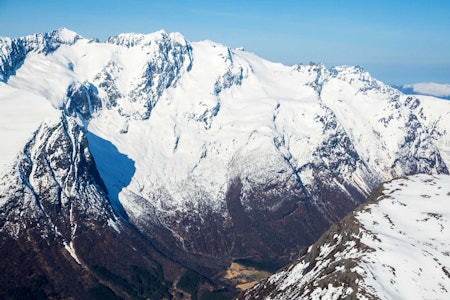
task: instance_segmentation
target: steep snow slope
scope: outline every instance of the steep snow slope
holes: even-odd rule
[[[75,33],[65,28],[62,28],[48,33],[36,34],[16,39],[12,39],[7,37],[0,37],[0,54],[2,58],[0,64],[0,74],[3,82],[7,82],[10,76],[14,76],[17,69],[21,68],[25,60],[29,54],[38,53],[45,55],[50,54],[57,50],[62,45],[72,45],[82,37]]]
[[[301,249],[315,241],[332,223],[343,217],[365,199],[376,186],[393,177],[418,173],[447,173],[450,156],[450,103],[436,98],[407,96],[375,79],[359,67],[336,67],[329,69],[320,64],[286,66],[266,61],[253,54],[208,41],[188,42],[179,33],[121,34],[102,43],[84,38],[66,29],[17,39],[0,38],[0,71],[3,81],[0,86],[0,114],[7,117],[12,102],[20,103],[24,98],[48,100],[38,104],[36,110],[19,113],[35,123],[16,124],[24,138],[43,117],[53,119],[61,114],[86,134],[89,149],[106,190],[103,201],[111,204],[116,215],[138,230],[169,257],[211,276],[227,267],[232,259],[243,258],[280,266]],[[2,143],[0,161],[5,173],[14,173],[18,160],[12,159],[17,148]],[[45,176],[52,176],[53,169],[46,168]],[[298,236],[291,235],[293,229],[303,233]]]
[[[450,289],[450,205],[450,176],[415,175],[405,178],[397,179],[383,185],[376,197],[359,208],[338,224],[334,226],[297,261],[245,293],[241,299],[341,299],[347,297],[357,299],[447,299]]]
[[[137,298],[166,299],[171,298],[172,283],[187,270],[158,252],[150,242],[131,225],[115,214],[107,197],[107,192],[99,175],[87,142],[86,133],[72,119],[62,115],[60,119],[42,124],[24,148],[13,168],[0,178],[0,269],[0,299],[66,298],[85,299],[124,299]],[[183,299],[183,292],[176,288],[174,293]]]
[[[54,109],[48,101],[43,97],[37,94],[17,89],[0,82],[0,139],[2,142],[0,148],[0,173],[4,170],[6,170],[8,166],[22,149],[33,133],[43,121],[55,120],[61,113]]]

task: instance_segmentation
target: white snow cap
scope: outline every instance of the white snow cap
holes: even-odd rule
[[[186,41],[182,34],[177,32],[168,34],[165,30],[161,29],[161,30],[151,33],[146,34],[138,33],[122,33],[116,36],[111,37],[107,39],[107,43],[129,47],[142,46],[147,46],[158,40],[169,38],[172,40],[181,44],[185,44]]]
[[[410,84],[403,86],[404,89],[412,89],[413,92],[419,94],[434,96],[439,97],[450,97],[450,84],[441,84],[430,82],[420,82],[422,83]]]
[[[78,40],[79,39],[83,38],[82,36],[75,32],[68,29],[64,27],[62,27],[52,32],[52,35],[58,38],[58,40],[64,43],[68,44],[72,44]]]

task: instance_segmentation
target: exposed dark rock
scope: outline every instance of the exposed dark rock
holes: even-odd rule
[[[98,111],[102,108],[102,102],[98,96],[98,92],[96,87],[92,84],[88,83],[78,84],[80,83],[74,83],[69,86],[67,91],[66,100],[64,104],[64,109],[68,115],[75,117],[80,117],[85,121],[89,120],[94,113]]]
[[[75,122],[63,116],[60,123],[41,126],[18,159],[17,170],[13,170],[1,179],[1,184],[9,188],[1,195],[0,228],[0,254],[4,259],[0,259],[0,267],[3,271],[0,276],[0,299],[33,298],[37,299],[60,298],[91,299],[163,299],[188,297],[189,291],[182,291],[186,287],[176,288],[176,282],[187,269],[174,261],[154,247],[148,238],[141,234],[135,227],[121,219],[114,212],[108,199],[106,190],[88,148],[87,140],[83,131]],[[217,285],[201,276],[198,280],[200,295],[218,289]]]

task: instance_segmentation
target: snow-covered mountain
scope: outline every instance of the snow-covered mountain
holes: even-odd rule
[[[450,291],[450,204],[450,177],[446,175],[416,175],[394,180],[385,184],[374,194],[373,198],[331,228],[314,244],[306,252],[300,259],[241,295],[240,299],[447,299]]]
[[[221,275],[233,259],[241,258],[278,267],[286,263],[301,249],[317,240],[326,229],[360,204],[380,183],[395,177],[419,173],[447,173],[450,160],[450,103],[433,97],[407,96],[375,79],[362,68],[341,66],[329,69],[320,64],[286,66],[267,61],[253,54],[209,41],[188,42],[179,33],[121,34],[102,43],[84,38],[66,29],[14,39],[0,37],[0,138],[7,142],[0,145],[1,190],[0,195],[0,231],[6,239],[26,241],[26,232],[33,230],[46,244],[53,235],[63,256],[69,259],[84,261],[76,242],[80,226],[100,219],[110,235],[129,236],[131,231],[165,257],[164,262],[153,253],[149,259],[163,266],[164,271],[175,275],[166,277],[175,287],[178,273],[196,272],[211,282],[199,285],[199,291],[225,283]],[[91,266],[99,264],[114,274],[129,274],[122,269],[121,273],[104,262],[92,262],[83,268],[98,276]],[[72,204],[81,211],[73,222]],[[116,295],[127,292],[109,284]],[[177,265],[168,271],[167,260]],[[122,251],[111,244],[112,253]],[[42,224],[30,228],[27,222]]]
[[[450,100],[450,84],[441,84],[430,82],[420,82],[422,83],[411,84],[395,87],[397,88],[406,94],[425,95],[448,99]]]

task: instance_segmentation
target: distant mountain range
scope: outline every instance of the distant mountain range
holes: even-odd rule
[[[0,140],[0,229],[0,298],[37,298],[123,299],[228,299],[238,294],[243,285],[288,264],[302,251],[318,240],[323,233],[357,207],[382,183],[397,177],[422,173],[447,175],[450,162],[450,102],[434,97],[407,95],[377,80],[361,67],[343,66],[328,68],[321,64],[287,66],[265,60],[251,53],[209,41],[189,42],[180,33],[121,34],[102,43],[63,28],[52,32],[17,38],[0,38]],[[252,276],[246,271],[234,276],[234,269],[252,269]]]
[[[393,86],[406,94],[419,95],[424,95],[433,96],[450,100],[450,84],[441,84],[429,82],[423,82],[421,83],[411,84],[400,86]]]

